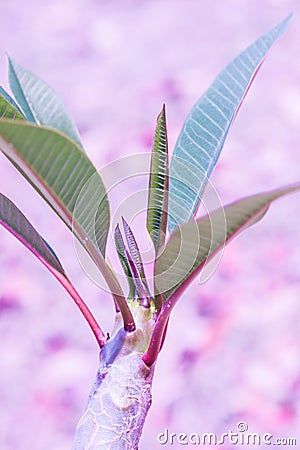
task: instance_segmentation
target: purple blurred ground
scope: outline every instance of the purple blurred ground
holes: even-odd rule
[[[61,93],[77,121],[86,148],[97,168],[119,156],[150,150],[155,120],[163,102],[167,103],[170,147],[174,144],[184,118],[191,106],[225,64],[254,39],[296,9],[296,14],[288,32],[272,50],[256,79],[235,123],[212,181],[224,202],[264,189],[274,188],[300,179],[300,18],[295,1],[257,0],[213,1],[55,0],[51,2],[2,0],[0,4],[0,82],[7,88],[5,52],[44,78]],[[275,203],[264,220],[229,245],[215,275],[202,287],[195,282],[178,305],[169,327],[168,338],[157,365],[154,387],[154,400],[141,442],[141,450],[161,448],[156,436],[167,427],[171,432],[221,433],[236,429],[237,422],[244,421],[249,425],[249,432],[270,433],[277,437],[295,437],[300,447],[300,261],[299,194]],[[83,409],[97,366],[97,347],[88,328],[61,288],[21,245],[4,230],[0,232],[0,450],[64,450],[70,448],[75,425]],[[114,314],[110,298],[90,282],[81,269],[76,259],[71,238],[65,228],[1,155],[0,189],[13,199],[57,251],[66,270],[107,331],[111,329]],[[240,444],[219,447],[226,449],[241,449],[246,447]],[[178,449],[183,446],[176,444],[163,447]],[[249,448],[271,448],[262,445]]]

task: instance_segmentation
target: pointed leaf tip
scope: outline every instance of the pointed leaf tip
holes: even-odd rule
[[[166,125],[166,109],[164,103],[162,109],[158,116],[154,139],[153,149],[151,159],[148,195],[147,220],[147,229],[153,242],[156,253],[157,253],[160,246],[164,244],[165,240],[167,220],[168,208],[169,173],[167,128]]]
[[[216,78],[210,87],[196,103],[187,117],[177,140],[171,161],[170,174],[170,187],[168,228],[171,233],[177,225],[188,221],[196,212],[207,182],[218,160],[229,130],[244,98],[255,75],[273,44],[286,30],[292,17],[292,13],[287,18],[263,35],[236,57]]]
[[[294,12],[292,12],[280,23],[279,23],[277,27],[274,28],[278,28],[278,35],[279,37],[284,34],[287,29],[289,26],[292,19],[294,15]]]
[[[47,83],[32,72],[23,67],[8,56],[9,70],[9,81],[11,89],[27,120],[34,123],[51,127],[61,132],[77,143],[81,149],[83,149],[78,130],[73,119],[68,111],[66,106],[61,98]]]

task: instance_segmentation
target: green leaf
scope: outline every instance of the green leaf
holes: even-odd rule
[[[14,204],[10,199],[0,193],[0,223],[31,251],[38,259],[58,280],[73,299],[86,319],[94,334],[100,346],[103,346],[106,339],[104,334],[90,311],[68,278],[58,258],[50,246],[42,237],[18,208]]]
[[[121,288],[114,273],[105,260],[105,251],[110,219],[108,198],[102,180],[90,160],[77,144],[66,136],[55,130],[27,122],[13,122],[6,120],[0,120],[0,149],[66,224],[79,240],[102,273],[115,300],[122,314],[126,331],[132,331],[135,326],[133,318],[125,299]],[[87,182],[88,188],[82,191]]]
[[[195,214],[208,179],[212,172],[217,162],[228,132],[238,110],[257,71],[261,65],[268,51],[276,40],[285,32],[291,19],[291,14],[286,19],[251,45],[228,65],[217,77],[211,86],[197,102],[186,119],[175,146],[170,169],[170,187],[168,228],[170,232],[178,225],[187,221]]]
[[[148,196],[147,221],[147,228],[153,242],[156,253],[158,252],[159,247],[165,243],[165,239],[167,222],[168,184],[169,184],[168,173],[168,148],[166,122],[165,104],[157,119],[157,125],[155,133],[154,144],[151,160],[149,187]]]
[[[9,58],[9,81],[11,89],[16,99],[23,111],[27,120],[36,124],[49,126],[61,132],[72,139],[82,148],[82,145],[77,128],[64,103],[58,94],[45,82],[36,75],[21,66]]]
[[[62,219],[72,229],[73,215],[78,195],[88,180],[92,177],[95,198],[82,198],[82,205],[77,207],[77,222],[73,224],[73,228],[80,239],[88,237],[96,247],[94,231],[84,225],[89,217],[92,223],[97,210],[101,212],[101,219],[94,225],[101,224],[100,234],[104,233],[106,237],[109,229],[109,206],[105,188],[102,181],[95,168],[82,150],[71,140],[57,131],[26,122],[13,122],[2,120],[0,124],[0,143],[1,149],[27,177],[28,180]],[[104,239],[100,248],[100,252],[104,257],[105,253],[106,238]],[[98,208],[98,201],[102,209]]]
[[[0,119],[6,118],[7,119],[16,120],[14,119],[20,120],[24,120],[24,116],[23,115],[20,111],[17,105],[14,101],[4,89],[0,86]]]
[[[146,277],[140,252],[136,240],[132,231],[129,225],[123,217],[122,218],[123,226],[128,247],[129,254],[126,249],[126,254],[128,259],[135,284],[137,289],[143,297],[144,295],[150,300],[152,298]]]
[[[122,221],[125,234],[126,240],[128,246],[129,252],[134,263],[138,270],[139,274],[142,279],[146,279],[145,273],[139,248],[133,233],[129,225],[126,220],[122,217]]]
[[[57,131],[26,122],[19,123],[2,120],[0,124],[0,146],[2,151],[14,164],[67,225],[81,241],[87,237],[99,255],[104,259],[106,242],[109,226],[109,205],[104,185],[96,170],[88,158],[76,144],[65,136]],[[77,198],[82,189],[91,177],[96,198],[85,197],[77,208],[77,217],[73,223],[73,216]],[[98,204],[95,198],[100,202],[101,219],[95,223],[95,230],[90,229],[90,222],[94,223],[94,218],[97,211]],[[105,236],[99,248],[96,239],[97,233]]]
[[[143,305],[147,307],[150,307],[150,296],[149,292],[150,291],[146,292],[146,285],[145,280],[142,279],[135,263],[133,260],[131,255],[127,249],[125,247],[125,252],[126,258],[129,263],[130,268],[132,275],[132,279],[134,283],[135,287],[135,291],[136,291],[139,299],[143,301]]]
[[[199,272],[207,261],[225,244],[245,228],[254,224],[263,217],[271,203],[276,199],[284,195],[300,190],[300,184],[291,187],[287,187],[276,190],[255,195],[239,200],[222,208],[215,210],[208,216],[183,224],[173,232],[162,254],[157,260],[155,268],[155,279],[157,288],[163,295],[165,301],[169,301],[172,306],[189,284]]]

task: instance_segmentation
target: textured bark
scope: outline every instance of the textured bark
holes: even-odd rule
[[[75,437],[72,450],[137,450],[146,416],[151,404],[151,391],[154,367],[148,368],[141,359],[147,338],[140,328],[133,333],[127,333],[120,327],[115,335],[103,348],[100,353],[100,365],[85,411],[77,426]]]

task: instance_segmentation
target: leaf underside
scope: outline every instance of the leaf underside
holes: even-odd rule
[[[300,190],[300,184],[263,193],[244,198],[214,211],[209,215],[182,225],[172,233],[164,251],[157,261],[155,268],[155,279],[157,288],[162,295],[165,301],[171,300],[172,306],[189,284],[199,272],[208,259],[212,257],[220,248],[245,228],[254,224],[260,220],[264,215],[272,202],[276,199],[287,194]],[[226,224],[225,230],[224,223]]]
[[[232,61],[217,77],[210,87],[194,106],[186,119],[177,141],[171,161],[168,228],[170,232],[178,225],[189,220],[196,212],[203,192],[207,182],[217,162],[229,129],[255,75],[272,45],[285,31],[291,19],[291,14],[282,22],[260,38]]]
[[[28,220],[14,204],[14,203],[5,196],[0,193],[0,223],[14,235],[19,240],[47,266],[49,266],[56,271],[66,276],[61,264],[53,250],[49,245],[40,235],[31,224]]]
[[[63,101],[57,93],[45,82],[36,75],[9,58],[9,80],[11,89],[27,120],[34,123],[51,127],[63,133],[83,148],[77,128]]]

